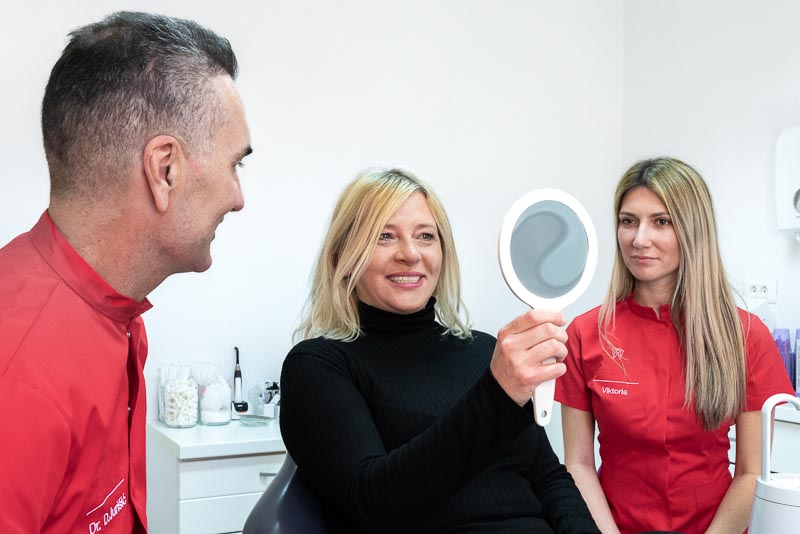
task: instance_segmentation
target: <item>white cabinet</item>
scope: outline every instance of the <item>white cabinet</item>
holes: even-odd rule
[[[235,421],[223,426],[197,426],[185,429],[169,428],[156,421],[149,421],[147,429],[147,511],[150,534],[215,534],[241,531],[248,514],[283,462],[285,451],[276,420],[263,427],[245,427]]]
[[[771,471],[783,473],[800,473],[800,424],[776,420],[774,428],[772,448],[771,465]]]
[[[771,461],[771,471],[782,473],[800,473],[800,413],[792,406],[787,404],[775,407],[775,418],[773,430]],[[730,430],[731,447],[729,451],[730,462],[735,463],[735,425]]]

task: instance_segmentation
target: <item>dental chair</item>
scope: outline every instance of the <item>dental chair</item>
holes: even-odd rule
[[[311,487],[297,471],[297,467],[288,453],[275,478],[269,485],[250,512],[241,534],[325,534],[327,531],[319,498]]]

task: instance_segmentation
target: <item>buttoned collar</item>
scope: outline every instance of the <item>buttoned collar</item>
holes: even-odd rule
[[[653,308],[641,305],[635,301],[632,294],[625,300],[625,301],[632,312],[641,317],[652,320],[672,324],[671,311],[671,305],[662,305],[659,309],[660,317],[658,316]]]

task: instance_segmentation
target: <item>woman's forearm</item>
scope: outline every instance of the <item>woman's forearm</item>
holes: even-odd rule
[[[708,529],[705,534],[719,534],[742,533],[748,527],[755,490],[757,475],[749,473],[735,476],[732,481]]]
[[[603,534],[619,534],[619,531],[615,523],[600,483],[597,473],[592,467],[576,463],[566,465],[585,501],[596,523]]]

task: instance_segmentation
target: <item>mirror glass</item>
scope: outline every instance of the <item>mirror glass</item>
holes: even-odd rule
[[[544,200],[527,207],[518,218],[511,234],[510,243],[510,255],[513,269],[522,285],[532,293],[548,299],[553,299],[562,296],[576,287],[585,270],[589,246],[585,227],[578,215],[568,205],[552,200]]]

